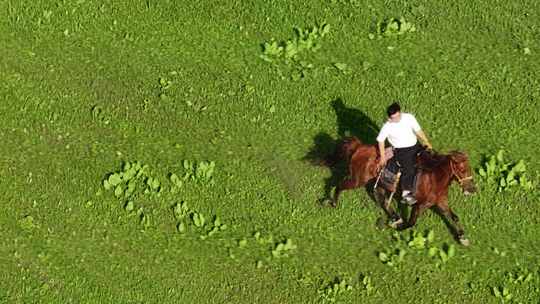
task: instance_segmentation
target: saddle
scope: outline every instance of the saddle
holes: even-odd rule
[[[379,176],[375,185],[379,185],[389,192],[395,192],[399,183],[400,169],[399,163],[397,161],[394,157],[393,148],[389,147],[385,149],[385,159],[389,160],[387,161],[386,165],[379,174]]]
[[[388,161],[387,161],[386,165],[382,170],[378,178],[378,184],[382,187],[389,192],[396,192],[398,188],[400,180],[401,170],[401,166],[398,161],[394,158],[393,149],[390,147],[385,149],[385,156]],[[437,161],[433,157],[431,153],[424,149],[423,149],[418,152],[417,157],[417,168],[413,184],[413,196],[416,192],[416,185],[418,178],[422,171],[429,171],[432,166],[432,163]]]

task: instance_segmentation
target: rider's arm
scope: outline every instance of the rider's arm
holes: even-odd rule
[[[420,138],[421,142],[429,149],[432,149],[432,147],[424,132],[422,130],[418,122],[414,116],[415,115],[410,115],[408,116],[409,120],[409,124],[410,123],[413,130],[417,137]]]
[[[417,136],[418,137],[419,137],[423,144],[427,146],[430,150],[432,147],[432,146],[427,138],[425,134],[422,130],[419,130],[415,132]]]
[[[379,163],[381,166],[385,164],[386,161],[385,156],[385,143],[384,141],[380,142],[379,140],[378,145],[380,157],[380,159]]]
[[[384,125],[383,125],[376,139],[378,143],[379,154],[380,156],[379,162],[379,166],[384,166],[386,161],[385,156],[385,142],[387,135],[388,137],[387,130]]]

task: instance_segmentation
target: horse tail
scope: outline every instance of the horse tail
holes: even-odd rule
[[[347,137],[338,143],[333,153],[329,155],[323,159],[323,164],[329,167],[335,166],[339,161],[344,160],[349,160],[354,153],[363,143],[357,138],[351,135],[351,137]]]

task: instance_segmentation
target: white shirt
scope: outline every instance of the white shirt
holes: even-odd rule
[[[417,138],[415,132],[421,131],[421,128],[413,114],[407,113],[401,113],[401,118],[399,122],[394,122],[389,120],[385,122],[380,131],[376,139],[379,142],[383,142],[387,139],[393,147],[398,148],[404,148],[414,146],[417,142]]]

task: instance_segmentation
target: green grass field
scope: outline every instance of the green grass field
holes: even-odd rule
[[[381,1],[335,0],[299,2],[289,1],[157,1],[63,0],[24,1],[6,0],[0,2],[0,139],[1,202],[0,215],[0,302],[5,303],[518,303],[540,303],[539,178],[538,146],[540,95],[540,1]],[[450,192],[450,205],[459,216],[472,243],[467,249],[455,242],[441,218],[431,211],[424,213],[415,228],[401,232],[379,225],[384,215],[363,189],[345,192],[336,210],[319,204],[334,179],[329,169],[311,165],[305,157],[331,152],[337,139],[350,134],[372,143],[388,103],[399,99],[405,111],[414,113],[437,151],[461,150],[468,153],[475,170],[483,166],[483,157],[504,150],[509,161],[525,160],[527,176],[537,184],[531,191],[515,187],[502,192],[476,175],[479,194],[465,198],[455,183]],[[379,23],[401,17],[413,27],[393,32]],[[276,49],[287,41],[310,44],[302,48]],[[294,28],[309,30],[316,26],[319,32],[299,37]],[[146,169],[125,166],[137,162]],[[421,240],[430,231],[428,243]]]

